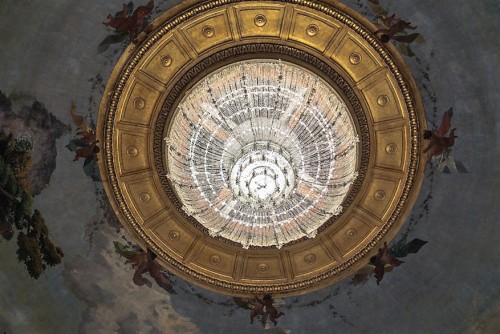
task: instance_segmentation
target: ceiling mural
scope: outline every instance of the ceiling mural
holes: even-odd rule
[[[98,2],[86,0],[45,3],[6,1],[0,5],[0,37],[3,45],[0,57],[0,209],[0,332],[9,333],[320,333],[430,332],[495,333],[500,327],[500,303],[498,227],[499,176],[498,139],[498,40],[494,30],[499,3],[376,0],[243,2],[233,1],[163,1]]]

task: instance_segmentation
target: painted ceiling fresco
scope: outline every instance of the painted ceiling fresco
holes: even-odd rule
[[[282,299],[249,300],[216,294],[192,285],[160,268],[151,254],[141,253],[117,220],[104,193],[97,165],[100,148],[93,133],[102,92],[116,61],[129,43],[139,43],[151,30],[150,21],[178,2],[163,0],[122,3],[118,1],[71,0],[25,1],[4,0],[0,4],[0,235],[0,333],[8,333],[387,333],[496,333],[500,328],[500,245],[499,204],[500,200],[499,93],[499,71],[500,45],[498,36],[500,5],[499,1],[353,0],[344,2],[377,24],[380,39],[389,39],[403,55],[420,89],[428,122],[428,167],[420,196],[410,216],[394,240],[380,251],[361,271],[338,283],[313,293]],[[279,316],[276,327],[250,321],[254,316],[261,320],[264,306],[277,308],[271,319]]]

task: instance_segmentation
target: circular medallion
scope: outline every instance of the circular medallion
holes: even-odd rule
[[[356,65],[360,63],[362,58],[360,54],[356,52],[355,52],[350,55],[349,60],[351,64]]]
[[[139,152],[137,148],[133,146],[131,146],[127,148],[126,152],[129,157],[135,157],[137,156]]]
[[[269,269],[269,265],[264,263],[260,263],[262,264],[259,264],[257,268],[258,272],[262,274],[266,273]]]
[[[390,144],[387,144],[385,149],[388,154],[396,154],[398,149],[397,145],[393,143],[388,143]]]
[[[143,98],[139,97],[135,99],[133,103],[135,108],[139,110],[140,110],[144,109],[145,105],[145,100]]]
[[[209,261],[211,261],[209,262],[215,266],[219,265],[221,261],[221,260],[220,256],[214,254],[214,255],[211,256]]]
[[[266,19],[265,15],[259,14],[255,16],[254,21],[255,25],[259,27],[261,27],[265,26],[267,22],[267,17]]]
[[[316,256],[314,254],[310,253],[311,254],[307,254],[304,258],[304,262],[310,265],[314,264],[314,263],[316,260]]]
[[[141,194],[139,198],[142,202],[149,202],[151,198],[152,197],[148,194],[150,193],[145,192]]]
[[[148,247],[158,255],[158,261],[171,272],[191,282],[221,293],[245,296],[261,293],[286,296],[308,292],[336,282],[366,264],[381,244],[394,236],[414,204],[422,181],[425,162],[420,158],[420,126],[425,120],[418,92],[405,64],[392,46],[380,43],[374,35],[375,27],[355,12],[333,1],[251,1],[215,0],[202,2],[188,1],[167,12],[153,22],[153,31],[139,47],[129,48],[118,62],[108,82],[99,114],[97,135],[104,144],[99,164],[110,201],[124,227],[143,248]]]
[[[202,34],[207,38],[212,38],[215,34],[215,30],[213,26],[207,25],[202,30]]]
[[[386,194],[383,190],[379,190],[374,193],[374,198],[378,201],[382,201],[386,198]]]
[[[167,67],[171,66],[172,62],[172,60],[171,56],[167,55],[163,56],[162,56],[160,60],[162,65],[162,66]]]
[[[306,29],[306,33],[311,37],[313,37],[317,35],[319,31],[319,30],[318,26],[314,24],[310,24]]]
[[[174,241],[179,239],[180,235],[178,231],[172,230],[168,233],[168,237],[172,240]]]
[[[380,95],[377,99],[377,103],[379,106],[383,106],[387,105],[388,101],[389,103],[389,98],[385,95]]]
[[[355,239],[357,237],[357,233],[358,234],[356,229],[350,228],[352,229],[347,230],[345,234],[347,238],[351,239]]]

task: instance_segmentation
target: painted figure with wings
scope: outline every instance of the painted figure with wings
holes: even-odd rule
[[[388,249],[387,243],[384,243],[384,247],[380,249],[377,255],[371,258],[370,262],[374,267],[374,275],[376,279],[377,285],[379,285],[381,280],[382,280],[386,271],[391,271],[394,267],[398,267],[405,262],[400,260],[391,254]]]
[[[74,161],[78,161],[82,157],[84,160],[83,168],[85,174],[91,177],[95,181],[100,181],[100,176],[97,165],[97,155],[100,151],[98,144],[99,140],[96,139],[95,131],[88,125],[83,116],[77,114],[75,103],[72,100],[70,112],[74,123],[80,131],[76,132],[77,138],[72,139],[66,147],[71,151],[75,153]]]
[[[265,294],[261,300],[257,295],[254,300],[252,300],[247,298],[233,297],[233,299],[238,306],[248,310],[250,310],[250,324],[253,324],[254,320],[257,316],[261,317],[261,322],[265,329],[269,319],[276,327],[278,318],[284,315],[284,313],[277,310],[276,306],[283,306],[284,302],[281,300],[274,300],[270,294]]]
[[[168,277],[162,271],[159,265],[155,260],[157,255],[148,248],[147,251],[135,252],[128,247],[118,242],[114,242],[116,252],[127,259],[126,264],[132,264],[132,268],[136,269],[133,278],[134,283],[139,286],[147,285],[148,287],[152,287],[152,282],[142,276],[144,273],[149,273],[159,286],[171,294],[176,294],[175,290],[174,290]]]
[[[433,132],[427,129],[424,133],[424,139],[429,140],[429,144],[423,151],[423,153],[427,153],[428,157],[427,161],[431,161],[432,157],[441,155],[447,148],[451,148],[454,144],[456,136],[455,135],[455,128],[452,129],[448,136],[446,135],[451,127],[451,121],[453,114],[453,108],[451,108],[444,113],[440,126],[437,132],[433,133]]]
[[[277,310],[274,305],[274,300],[270,294],[265,294],[261,300],[257,295],[255,298],[257,302],[251,312],[250,317],[250,322],[252,325],[255,316],[260,315],[262,316],[262,323],[265,328],[268,318],[276,327],[277,323],[277,319],[281,316],[285,314]]]
[[[403,33],[408,29],[414,30],[418,27],[414,26],[411,26],[411,22],[407,22],[399,18],[395,18],[395,14],[389,16],[384,15],[378,20],[376,24],[379,29],[374,34],[380,34],[380,38],[383,43],[387,43],[391,39],[406,43],[410,43],[416,39],[419,34],[417,33],[406,35],[397,35]]]
[[[435,162],[439,171],[446,174],[455,173],[470,173],[461,161],[455,159],[452,154],[452,148],[454,145],[456,136],[455,135],[455,128],[451,130],[448,136],[446,135],[451,127],[451,119],[453,115],[453,108],[451,108],[444,113],[440,126],[437,132],[433,132],[427,129],[424,133],[424,139],[429,140],[429,143],[423,151],[424,154],[427,154],[427,162]]]
[[[154,8],[154,1],[152,0],[145,5],[137,7],[134,11],[134,5],[132,1],[127,4],[123,4],[122,10],[113,15],[109,14],[107,17],[108,22],[102,22],[106,27],[110,27],[114,29],[114,34],[106,37],[100,44],[98,48],[99,53],[106,51],[111,44],[121,43],[123,41],[128,37],[131,43],[137,44],[141,42],[148,33],[152,31],[152,25],[148,23],[147,19],[151,14]]]
[[[126,264],[131,263],[133,268],[136,268],[133,278],[133,282],[139,286],[146,285],[149,287],[153,286],[151,282],[142,276],[145,273],[149,272],[150,276],[154,279],[159,286],[165,290],[170,293],[176,293],[173,289],[170,281],[161,271],[158,264],[155,260],[157,256],[149,248],[147,252],[143,252],[139,253],[132,258],[126,261]]]
[[[420,239],[414,239],[407,243],[405,237],[389,248],[385,242],[384,247],[379,249],[378,254],[370,258],[370,262],[356,273],[352,279],[351,284],[358,285],[366,282],[372,273],[376,279],[377,285],[379,285],[384,276],[385,273],[392,271],[394,267],[398,267],[405,262],[398,259],[399,258],[405,257],[409,254],[417,252],[428,242]]]
[[[413,30],[417,28],[416,26],[412,26],[410,22],[406,22],[400,18],[396,18],[395,14],[389,16],[387,9],[386,9],[380,5],[379,0],[368,0],[368,3],[371,9],[377,16],[375,24],[378,29],[375,33],[380,40],[384,43],[392,41],[395,47],[403,54],[410,57],[416,56],[409,46],[410,43],[425,43],[424,37],[419,33],[413,33],[407,34],[405,30]]]

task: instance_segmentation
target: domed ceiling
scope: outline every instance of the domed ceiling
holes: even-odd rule
[[[3,1],[0,6],[1,74],[0,95],[0,248],[0,332],[11,333],[326,333],[334,329],[344,333],[398,332],[497,333],[500,307],[498,225],[499,178],[498,145],[498,43],[495,14],[499,10],[497,2],[360,0],[338,1],[169,1],[99,2],[84,0],[60,3]]]

